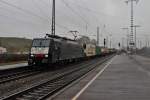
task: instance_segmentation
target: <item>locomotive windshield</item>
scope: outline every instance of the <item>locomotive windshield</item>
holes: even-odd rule
[[[49,39],[34,39],[33,42],[32,47],[49,47],[50,41]]]

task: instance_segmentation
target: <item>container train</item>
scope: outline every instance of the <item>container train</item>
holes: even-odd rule
[[[47,64],[49,65],[54,63],[58,63],[63,62],[61,63],[67,62],[71,62],[81,60],[87,58],[96,56],[105,55],[110,52],[105,52],[109,49],[105,48],[103,48],[90,44],[86,44],[80,45],[77,41],[65,38],[65,37],[54,36],[52,35],[46,35],[49,37],[45,38],[37,38],[33,39],[32,44],[29,55],[28,60],[28,64],[31,65],[43,64]]]
[[[114,53],[117,51],[115,49],[111,49],[104,47],[97,46],[92,44],[86,44],[86,48],[84,48],[84,51],[86,55],[86,57],[92,57],[103,56]]]

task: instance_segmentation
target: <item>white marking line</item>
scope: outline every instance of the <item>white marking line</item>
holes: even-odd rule
[[[97,74],[96,75],[90,82],[86,84],[86,86],[81,89],[72,99],[73,100],[77,100],[82,93],[94,82],[97,78],[98,77],[104,72],[107,67],[109,67],[109,66],[112,62],[114,58],[109,62],[108,62],[102,70],[99,70],[101,71]]]

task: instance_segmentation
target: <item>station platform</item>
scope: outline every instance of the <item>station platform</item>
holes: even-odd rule
[[[4,65],[0,66],[0,70],[5,70],[12,69],[16,68],[23,67],[27,66],[27,63],[17,63],[19,64],[14,64]]]
[[[84,78],[73,84],[62,91],[58,94],[54,96],[51,98],[49,99],[56,100],[150,100],[150,59],[140,56],[134,56],[122,55],[118,55],[113,58],[107,63],[102,65],[94,71],[92,72]]]

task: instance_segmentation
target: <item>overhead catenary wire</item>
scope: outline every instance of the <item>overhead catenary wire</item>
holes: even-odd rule
[[[110,15],[100,11],[97,11],[89,7],[84,6],[86,5],[83,6],[74,2],[75,3],[71,3],[76,6],[77,6],[77,7],[82,9],[83,10],[87,12],[91,12],[93,14],[103,16],[108,16],[112,18],[112,17],[116,18],[117,16]],[[126,19],[122,17],[121,18],[120,20],[123,21]],[[98,18],[97,19],[95,15],[96,20],[100,20]],[[101,23],[103,22],[99,21],[97,21]],[[85,4],[87,3],[82,2]],[[118,20],[118,19],[117,18],[117,20]]]
[[[92,30],[94,29],[95,30],[95,27],[100,26],[102,27],[102,30],[101,31],[103,30],[103,25],[105,25],[105,23],[101,22],[97,16],[97,15],[105,15],[106,16],[106,15],[108,16],[108,15],[94,10],[88,7],[86,7],[84,6],[84,7],[79,5],[79,4],[70,2],[73,6],[70,7],[76,6],[77,8],[81,8],[81,10],[80,11],[84,10],[85,11],[89,13],[91,13],[90,16],[92,16],[92,20],[95,20],[96,22],[95,26],[94,24],[90,24],[90,26],[92,26],[92,27],[89,27],[90,29],[92,29]],[[84,16],[84,19],[86,18],[86,20],[88,20],[89,21],[90,19],[86,18],[87,16]],[[93,17],[95,17],[93,18]],[[64,0],[63,0],[64,1]],[[65,1],[66,1],[66,0]],[[69,1],[69,0],[68,0]],[[110,15],[109,15],[110,16]],[[114,16],[113,16],[114,17]],[[92,21],[93,22],[93,21]],[[89,23],[89,22],[88,23]],[[93,28],[92,27],[93,27]]]
[[[95,30],[97,26],[97,25],[93,26],[88,22],[89,20],[89,18],[87,22],[86,16],[82,16],[82,15],[72,8],[72,6],[71,6],[64,0],[62,0],[62,1],[67,8],[70,8],[68,9],[72,11],[72,13],[73,13],[81,19],[85,24],[86,25],[82,25],[82,27],[85,26],[83,29],[87,30],[87,25],[88,27],[89,28],[91,32],[88,31],[88,33],[92,33],[91,29],[92,30]],[[87,31],[86,30],[86,32],[87,32]]]
[[[5,13],[8,13],[8,14],[4,14],[4,13],[2,13],[0,14],[0,17],[7,18],[7,19],[10,19],[11,21],[14,21],[16,23],[17,22],[25,23],[25,24],[32,24],[32,25],[37,26],[37,25],[41,25],[41,23],[38,22],[35,22],[34,20],[27,20],[26,17],[19,17],[17,16],[16,18],[15,16],[10,16],[8,14],[14,14],[14,13],[17,13],[20,14],[21,16],[24,16],[24,14],[20,12],[20,13],[18,13],[18,11],[10,9],[9,8],[0,7],[0,10],[4,11]],[[22,15],[21,14],[22,14]],[[6,22],[6,21],[5,22]]]
[[[48,19],[41,17],[43,16],[39,16],[39,15],[32,12],[23,8],[17,6],[13,4],[11,4],[5,1],[1,0],[0,1],[0,2],[12,7],[17,9],[18,10],[28,14],[39,18],[46,21],[50,20],[52,19]],[[69,30],[66,26],[61,25],[57,23],[56,24],[57,26],[61,28]],[[50,23],[51,25],[51,22]]]
[[[31,0],[36,8],[39,10],[42,15],[47,16],[45,12],[41,9],[39,5],[35,0]]]
[[[37,17],[41,19],[46,21],[47,20],[48,22],[48,19],[46,19],[41,16],[39,16],[39,15],[28,10],[17,6],[13,4],[7,2],[3,0],[0,0],[1,3],[5,4],[14,8],[25,13],[26,13],[35,17]],[[56,24],[57,26],[61,28],[68,29],[68,28],[62,25]],[[38,9],[40,9],[39,7]],[[66,5],[67,5],[67,4],[66,3]],[[68,5],[68,7],[69,7],[69,6]],[[72,10],[73,10],[73,9],[72,8]],[[81,16],[80,15],[80,17],[81,17]],[[84,19],[84,21],[85,21],[85,20]],[[87,23],[87,22],[86,21],[86,23]]]
[[[15,8],[15,10],[23,14],[24,14],[24,13],[37,18],[41,19],[43,21],[49,21],[51,25],[50,19],[51,20],[52,19],[42,16],[42,14],[40,15],[36,13],[31,10],[25,9],[27,8],[20,7],[16,5],[11,3],[4,0],[0,0],[0,3],[4,3],[3,4],[8,6],[12,8]],[[82,19],[83,22],[87,24],[88,23],[87,18],[86,20],[84,16],[83,16],[75,10],[66,2],[65,3],[65,4],[67,7],[68,8],[81,19]],[[68,30],[66,31],[70,30],[67,26],[58,24],[57,22],[56,25],[56,26],[63,29]],[[18,20],[19,22],[23,22],[27,23],[30,21],[23,21],[20,17]],[[7,18],[11,19],[8,14],[7,17]],[[38,9],[42,11],[43,10],[39,7]],[[15,21],[16,20],[18,19],[14,17]],[[4,16],[6,16],[5,13]],[[13,19],[13,18],[11,15],[12,19]],[[71,22],[70,22],[71,24],[73,23]],[[38,22],[37,23],[40,25]],[[33,22],[32,24],[34,24]],[[36,4],[35,5],[36,7]]]
[[[76,3],[71,3],[78,8],[80,8],[85,11],[88,12],[94,13],[94,14],[98,15],[99,12],[93,10],[87,7],[80,6],[80,5]],[[94,16],[99,23],[101,23],[97,17],[93,15],[90,16]]]
[[[1,3],[5,4],[14,8],[18,10],[33,16],[40,18],[42,20],[47,21],[47,19],[46,19],[41,16],[39,16],[39,15],[28,10],[17,6],[13,4],[7,2],[3,0],[0,0]]]
[[[0,13],[0,17],[2,17],[10,19],[12,21],[17,22],[15,21],[19,22],[23,23],[22,22],[26,24],[31,24],[35,26],[35,25],[39,24],[40,25],[39,23],[34,23],[27,21],[23,20],[13,17],[7,15],[1,14]]]
[[[39,23],[35,23],[29,22],[15,18],[12,17],[7,15],[1,14],[0,13],[0,17],[8,18],[9,19],[16,22],[17,20],[17,22],[21,22],[22,24],[22,22],[26,24],[33,24],[34,26],[38,24],[41,25]],[[56,23],[56,26],[62,29],[70,30],[69,29],[68,27],[67,27]]]
[[[61,1],[65,4],[65,6],[71,10],[72,12],[80,17],[80,20],[81,18],[83,22],[84,20],[84,23],[88,24],[88,22],[77,12],[64,0]]]
[[[61,18],[61,19],[64,18],[64,20],[68,20],[64,23],[72,24],[81,29],[82,29],[81,25],[80,24],[82,23],[79,23],[74,19],[71,17],[69,13],[60,11],[61,12],[56,12],[62,15]]]

